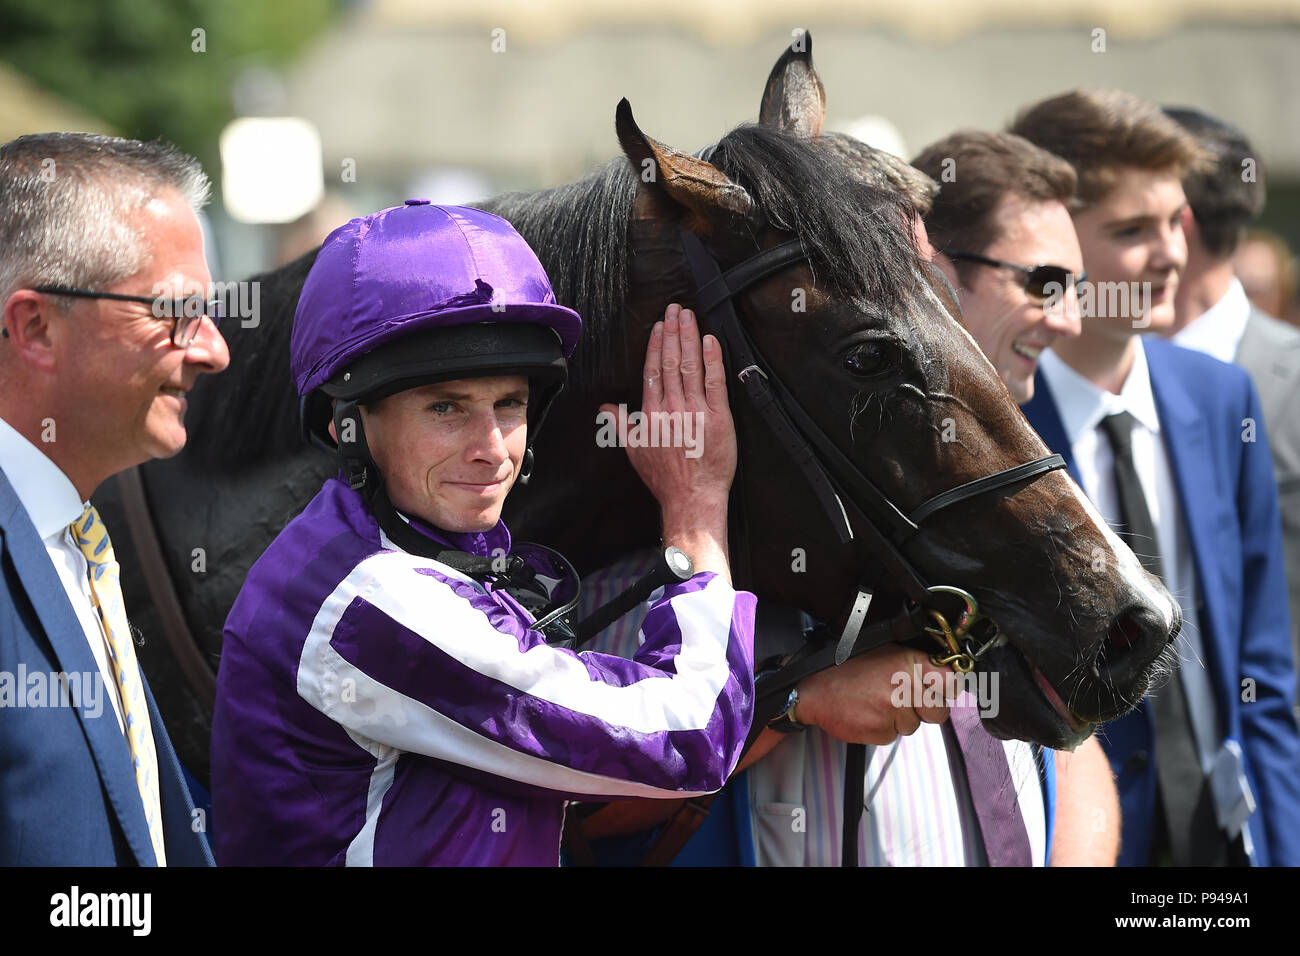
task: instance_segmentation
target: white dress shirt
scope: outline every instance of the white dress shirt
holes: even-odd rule
[[[1245,331],[1251,312],[1251,304],[1239,279],[1233,277],[1227,292],[1220,300],[1175,334],[1172,339],[1175,344],[1207,354],[1226,363],[1233,363]]]
[[[941,725],[922,723],[913,735],[898,738],[892,745],[868,747],[864,792],[865,807],[858,835],[858,859],[863,866],[979,866],[988,863],[964,771],[950,763]],[[788,736],[748,771],[751,823],[756,863],[761,866],[840,866],[847,746],[814,727]],[[1047,865],[1046,804],[1033,744],[1014,740],[1002,742],[1009,763],[1009,786],[1014,789],[1026,829],[1033,867]],[[651,565],[656,555],[640,552],[583,578],[581,618],[635,583]],[[618,619],[592,641],[589,649],[630,658],[639,645],[638,627],[646,605]]]
[[[1071,368],[1050,349],[1041,354],[1040,365],[1070,443],[1081,486],[1108,523],[1122,529],[1118,490],[1114,474],[1114,452],[1100,425],[1102,419],[1125,410],[1133,416],[1132,447],[1134,463],[1155,529],[1166,587],[1183,608],[1183,634],[1200,634],[1197,612],[1197,581],[1192,550],[1168,453],[1161,437],[1161,427],[1141,338],[1135,338],[1136,353],[1133,365],[1118,395],[1100,388]],[[1184,667],[1190,664],[1186,641],[1179,638],[1180,656]]]
[[[982,866],[988,864],[968,783],[962,769],[950,762],[941,724],[922,723],[912,735],[899,737],[890,745],[868,747],[863,813],[858,835],[857,856],[861,866]],[[847,746],[814,726],[790,735],[748,770],[756,861],[760,866],[840,866]],[[1031,866],[1047,865],[1046,807],[1033,746],[1021,740],[1002,741],[1010,776],[1006,785],[1015,791],[1030,848]]]
[[[0,466],[40,537],[78,619],[101,673],[106,696],[111,702],[123,731],[122,706],[109,659],[105,635],[91,596],[88,564],[71,532],[71,525],[79,519],[85,507],[70,479],[41,451],[0,417]]]

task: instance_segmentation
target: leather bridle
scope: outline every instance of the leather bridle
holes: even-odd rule
[[[886,619],[865,625],[876,588],[864,578],[847,604],[843,629],[829,641],[809,641],[784,664],[758,681],[751,743],[783,709],[790,692],[804,677],[891,642],[908,642],[925,632],[938,641],[943,651],[931,660],[968,673],[982,654],[1005,640],[968,592],[950,585],[932,585],[904,554],[904,547],[921,532],[922,523],[954,505],[1031,481],[1067,465],[1060,454],[1052,454],[962,484],[931,498],[907,513],[882,491],[828,438],[769,364],[739,321],[732,300],[744,291],[792,265],[810,261],[800,239],[795,238],[758,253],[724,272],[696,235],[682,229],[681,240],[696,287],[696,306],[702,329],[714,333],[722,347],[732,408],[746,402],[797,468],[844,545],[855,540],[855,527],[864,535],[866,548],[883,568],[889,581],[909,599],[901,610]],[[851,744],[846,782],[845,865],[855,865],[857,823],[861,814],[865,749]],[[744,562],[748,561],[748,519],[742,506],[732,511],[741,546],[732,550]],[[739,472],[733,485],[733,495],[742,486]]]

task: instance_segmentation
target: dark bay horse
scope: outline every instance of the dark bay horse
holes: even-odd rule
[[[660,143],[640,131],[625,101],[615,115],[622,157],[577,183],[482,204],[513,223],[542,258],[561,302],[578,310],[585,323],[570,382],[539,441],[533,480],[509,498],[506,519],[516,537],[556,546],[586,572],[658,541],[657,511],[620,450],[596,446],[596,411],[601,402],[639,404],[640,371],[650,326],[673,300],[697,308],[699,282],[684,256],[688,232],[724,270],[798,238],[800,257],[744,289],[733,301],[752,345],[848,468],[906,513],[957,486],[1042,458],[1048,452],[961,323],[951,290],[915,247],[912,208],[864,179],[831,143],[819,141],[825,100],[807,48],[784,54],[768,81],[758,123],[729,132],[700,159]],[[187,447],[178,458],[146,464],[139,472],[157,526],[159,564],[141,566],[139,548],[119,545],[128,608],[149,639],[141,653],[177,751],[205,783],[212,679],[219,655],[222,623],[253,560],[336,469],[329,457],[300,443],[287,359],[292,313],[314,253],[258,278],[264,309],[255,328],[230,322],[231,371],[194,389]],[[968,590],[1009,639],[980,660],[979,667],[1000,670],[1002,695],[992,732],[1067,748],[1141,699],[1180,625],[1177,605],[1110,531],[1066,473],[1058,470],[971,497],[938,512],[899,548],[927,580]],[[839,520],[817,501],[805,469],[782,450],[768,421],[732,395],[741,455],[732,521],[745,529],[733,554],[738,586],[842,626],[861,587],[884,587],[888,574],[841,468],[837,486],[847,502]],[[148,575],[171,578],[197,647],[172,651],[164,637],[177,637],[143,586]],[[96,500],[113,527],[124,527],[119,486],[110,481]]]

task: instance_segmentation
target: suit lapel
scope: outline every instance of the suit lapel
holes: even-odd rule
[[[1072,444],[1065,433],[1063,422],[1045,377],[1040,370],[1036,373],[1034,397],[1022,407],[1027,418],[1051,450],[1061,454],[1066,460],[1070,474],[1082,490],[1083,484],[1073,454]],[[1148,740],[1155,732],[1149,704],[1144,696],[1134,711],[1121,717],[1118,721],[1136,722],[1143,728]],[[1121,765],[1118,761],[1123,755],[1116,752],[1107,744],[1106,749],[1117,774]]]
[[[1022,407],[1024,414],[1048,447],[1050,451],[1061,454],[1066,461],[1069,472],[1077,484],[1081,482],[1073,454],[1072,445],[1065,433],[1063,423],[1045,378],[1040,371],[1036,373],[1034,397]]]
[[[59,666],[62,672],[97,675],[101,672],[44,544],[1,469],[0,472],[0,534]],[[102,783],[115,811],[123,833],[137,860],[143,865],[153,865],[156,861],[128,748],[110,703],[98,718],[88,718],[82,708],[74,708],[83,729]],[[104,693],[116,693],[115,687],[105,686]]]
[[[1235,526],[1235,516],[1227,512],[1229,502],[1214,485],[1214,469],[1205,465],[1214,459],[1207,435],[1208,426],[1176,373],[1165,365],[1163,349],[1148,347],[1146,351],[1152,388],[1161,424],[1163,442],[1172,470],[1181,512],[1192,548],[1201,600],[1197,606],[1202,644],[1214,656],[1207,664],[1222,713],[1223,702],[1233,691],[1223,683],[1227,676],[1237,672],[1237,662],[1231,648],[1225,647],[1219,637],[1225,632],[1224,622],[1214,613],[1220,608],[1220,602],[1208,599],[1207,584],[1215,580],[1205,572],[1215,567],[1219,554],[1231,552],[1229,541],[1221,548],[1217,529]]]

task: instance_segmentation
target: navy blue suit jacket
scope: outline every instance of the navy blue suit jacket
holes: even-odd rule
[[[48,681],[49,674],[97,675],[101,672],[47,551],[5,475],[0,470],[0,680],[7,676],[9,693],[0,697],[0,865],[84,866],[157,864],[127,744],[107,695],[113,687],[100,684],[99,706],[80,696],[81,706],[17,706],[25,686],[14,686],[21,675],[41,674],[32,687]],[[177,759],[146,682],[144,687],[158,760],[160,800],[168,865],[213,865],[204,837],[195,831],[193,805]],[[28,705],[39,701],[30,693],[21,700]]]
[[[1143,339],[1153,392],[1192,550],[1199,587],[1198,613],[1203,644],[1223,730],[1244,749],[1247,776],[1259,806],[1249,823],[1258,865],[1300,865],[1300,739],[1292,707],[1296,672],[1291,648],[1277,490],[1258,397],[1248,375],[1239,368],[1159,340]],[[1143,865],[1148,861],[1156,795],[1154,720],[1145,700],[1137,710],[1104,726],[1098,734],[1116,774],[1122,809],[1121,865]],[[1035,396],[1022,410],[1052,451],[1063,454],[1076,481],[1079,476],[1057,407],[1041,371],[1035,381]]]

